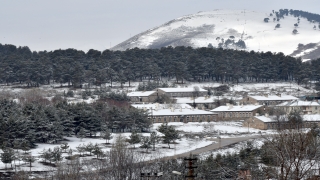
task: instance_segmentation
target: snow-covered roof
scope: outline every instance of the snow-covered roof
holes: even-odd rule
[[[312,101],[304,101],[294,100],[296,101],[284,102],[276,106],[292,106],[290,107],[299,106],[320,106],[320,104],[318,102]]]
[[[178,108],[182,107],[183,108],[190,108],[188,109],[192,108],[190,105],[186,104],[167,104],[151,103],[143,104],[145,103],[141,104],[132,104],[133,107],[143,109],[143,108],[152,109],[150,108],[155,109],[166,109],[170,107],[174,107]]]
[[[311,115],[307,114],[309,115],[303,115],[302,117],[304,122],[305,121],[320,121],[320,114],[309,114]],[[272,116],[253,116],[256,118],[262,121],[263,122],[276,122]],[[286,121],[288,120],[287,117],[288,116],[284,116],[282,119]]]
[[[285,101],[296,100],[299,99],[295,97],[290,95],[283,95],[279,96],[275,95],[270,95],[266,96],[248,96],[255,99],[259,101]]]
[[[239,106],[235,106],[229,105],[231,106],[220,106],[210,111],[213,112],[222,112],[227,111],[231,112],[238,111],[243,111],[247,112],[248,111],[252,111],[259,108],[263,106],[264,105],[247,105]]]
[[[303,115],[303,120],[306,121],[320,121],[320,114],[310,114],[306,115]]]
[[[276,122],[272,117],[268,116],[253,116],[256,118],[262,121],[263,122]]]
[[[170,92],[168,93],[173,92],[193,92],[196,90],[193,88],[157,88],[165,92]],[[199,92],[207,92],[207,90],[200,88],[199,87]]]
[[[131,92],[126,95],[130,97],[145,96],[149,96],[154,93],[156,92],[154,91],[134,91],[136,92]]]
[[[216,98],[210,97],[198,97],[194,99],[196,100],[194,100],[191,98],[187,98],[183,97],[185,98],[174,98],[178,101],[175,102],[179,104],[186,103],[194,103],[192,102],[199,103],[213,103],[215,99]]]
[[[157,104],[132,104],[132,106],[136,108],[141,109],[149,110],[150,115],[155,116],[165,116],[186,115],[212,115],[216,113],[198,109],[193,109],[190,105],[184,104],[159,104],[155,103]]]

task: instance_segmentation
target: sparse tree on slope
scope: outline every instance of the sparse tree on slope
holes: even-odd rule
[[[152,132],[150,136],[150,140],[152,145],[153,145],[153,151],[155,151],[155,145],[158,141],[159,137],[158,137],[156,132]]]
[[[106,139],[106,144],[109,144],[109,140],[113,139],[112,138],[112,134],[109,128],[107,127],[105,127],[104,131],[102,133],[102,138],[105,139]]]
[[[1,160],[5,165],[5,169],[7,168],[7,164],[12,162],[14,159],[14,153],[13,149],[9,148],[4,148],[2,149],[3,153],[1,153]]]
[[[292,32],[293,34],[297,34],[298,32],[295,28]]]
[[[81,126],[79,133],[78,131],[77,137],[80,138],[81,142],[82,140],[82,139],[86,137],[86,132],[84,128],[82,127]]]
[[[146,152],[148,152],[148,150],[151,146],[151,138],[147,136],[143,136],[142,138],[141,136],[141,146],[139,147],[144,148],[146,149]]]
[[[131,135],[130,136],[129,143],[134,145],[134,149],[135,148],[135,144],[142,142],[141,141],[141,135],[136,132],[137,131],[132,131]]]
[[[170,148],[170,143],[174,142],[175,140],[179,138],[179,132],[171,125],[169,125],[166,123],[158,127],[158,131],[164,134],[163,141],[164,143],[168,144],[169,150]]]

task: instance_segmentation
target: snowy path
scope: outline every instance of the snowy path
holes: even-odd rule
[[[252,139],[261,138],[261,135],[254,135],[252,136],[241,137],[225,138],[221,138],[221,143],[219,143],[219,140],[218,138],[214,139],[214,142],[218,142],[218,143],[213,143],[207,146],[203,147],[197,149],[173,156],[168,156],[164,158],[167,159],[168,159],[180,157],[186,157],[190,155],[190,153],[194,155],[198,155],[202,153],[203,153],[217,149],[228,146],[234,144]]]

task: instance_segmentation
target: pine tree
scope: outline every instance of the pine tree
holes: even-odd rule
[[[9,148],[4,148],[2,149],[3,153],[1,153],[1,160],[5,165],[5,169],[7,168],[7,164],[12,162],[14,159],[14,153],[13,149]]]
[[[153,146],[153,151],[155,151],[155,145],[158,141],[159,137],[158,137],[156,132],[152,132],[150,136],[150,141]]]
[[[23,140],[25,141],[22,141],[20,148],[21,146],[21,148],[25,153],[26,154],[28,153],[26,152],[30,150],[30,146],[28,141],[27,140]]]
[[[63,157],[62,156],[62,152],[60,148],[59,147],[55,147],[52,152],[52,159],[54,162],[58,162],[61,161]]]
[[[76,148],[79,153],[80,156],[84,155],[83,154],[81,154],[85,152],[85,145],[83,145],[79,144]]]
[[[179,132],[176,130],[175,129],[171,124],[169,127],[167,123],[165,123],[158,127],[158,131],[164,134],[163,141],[164,143],[168,144],[169,150],[170,148],[170,143],[171,143],[175,140],[179,138]]]
[[[141,135],[136,132],[137,131],[132,131],[131,135],[130,136],[129,143],[134,145],[135,144],[142,142],[141,141]],[[135,146],[134,147],[135,149]]]
[[[41,153],[40,157],[45,160],[44,161],[44,162],[49,161],[51,165],[52,157],[52,151],[50,147],[48,150],[44,149],[43,150]]]
[[[59,147],[66,153],[66,151],[69,147],[68,143],[61,143],[63,144]]]
[[[141,136],[141,146],[139,147],[144,148],[146,149],[146,152],[148,152],[148,150],[151,146],[151,138],[147,136],[143,136],[142,138]]]
[[[34,160],[36,160],[34,156],[28,155],[24,155],[22,158],[23,161],[27,163],[29,163],[30,171],[31,172],[32,163],[36,161]]]
[[[82,139],[86,137],[86,132],[84,128],[82,127],[81,126],[79,133],[78,131],[77,137],[81,139],[82,142]]]
[[[98,147],[100,146],[96,143],[93,147],[92,153],[97,156],[97,159],[102,156],[103,152],[101,148],[102,147]]]
[[[90,141],[85,147],[85,151],[89,152],[90,157],[92,153],[93,149],[94,151],[94,146]]]
[[[90,137],[93,135],[95,136],[97,132],[101,131],[101,118],[102,117],[98,116],[98,112],[93,111],[88,119],[87,126],[88,131],[89,129]]]
[[[113,137],[112,138],[112,134],[109,128],[107,127],[105,127],[104,131],[102,133],[102,138],[105,139],[106,139],[106,144],[109,144],[109,139],[110,141]]]

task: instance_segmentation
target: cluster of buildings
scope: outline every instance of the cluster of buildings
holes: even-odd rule
[[[311,127],[316,124],[320,124],[320,104],[316,101],[303,101],[296,97],[289,95],[277,94],[275,95],[247,96],[241,99],[234,100],[235,104],[228,104],[217,107],[215,101],[219,99],[208,96],[207,90],[200,88],[158,88],[153,91],[131,92],[127,94],[131,101],[133,107],[147,110],[150,118],[156,123],[173,122],[203,122],[218,121],[241,120],[243,121],[243,126],[264,130],[269,129],[277,129],[280,125],[284,127],[289,125],[286,124],[287,121],[284,117],[280,122],[276,117],[267,115],[267,110],[271,108],[278,109],[288,114],[292,111],[297,110],[303,114],[302,116],[304,120],[303,127]],[[161,95],[171,99],[171,103],[167,104],[154,103]]]

